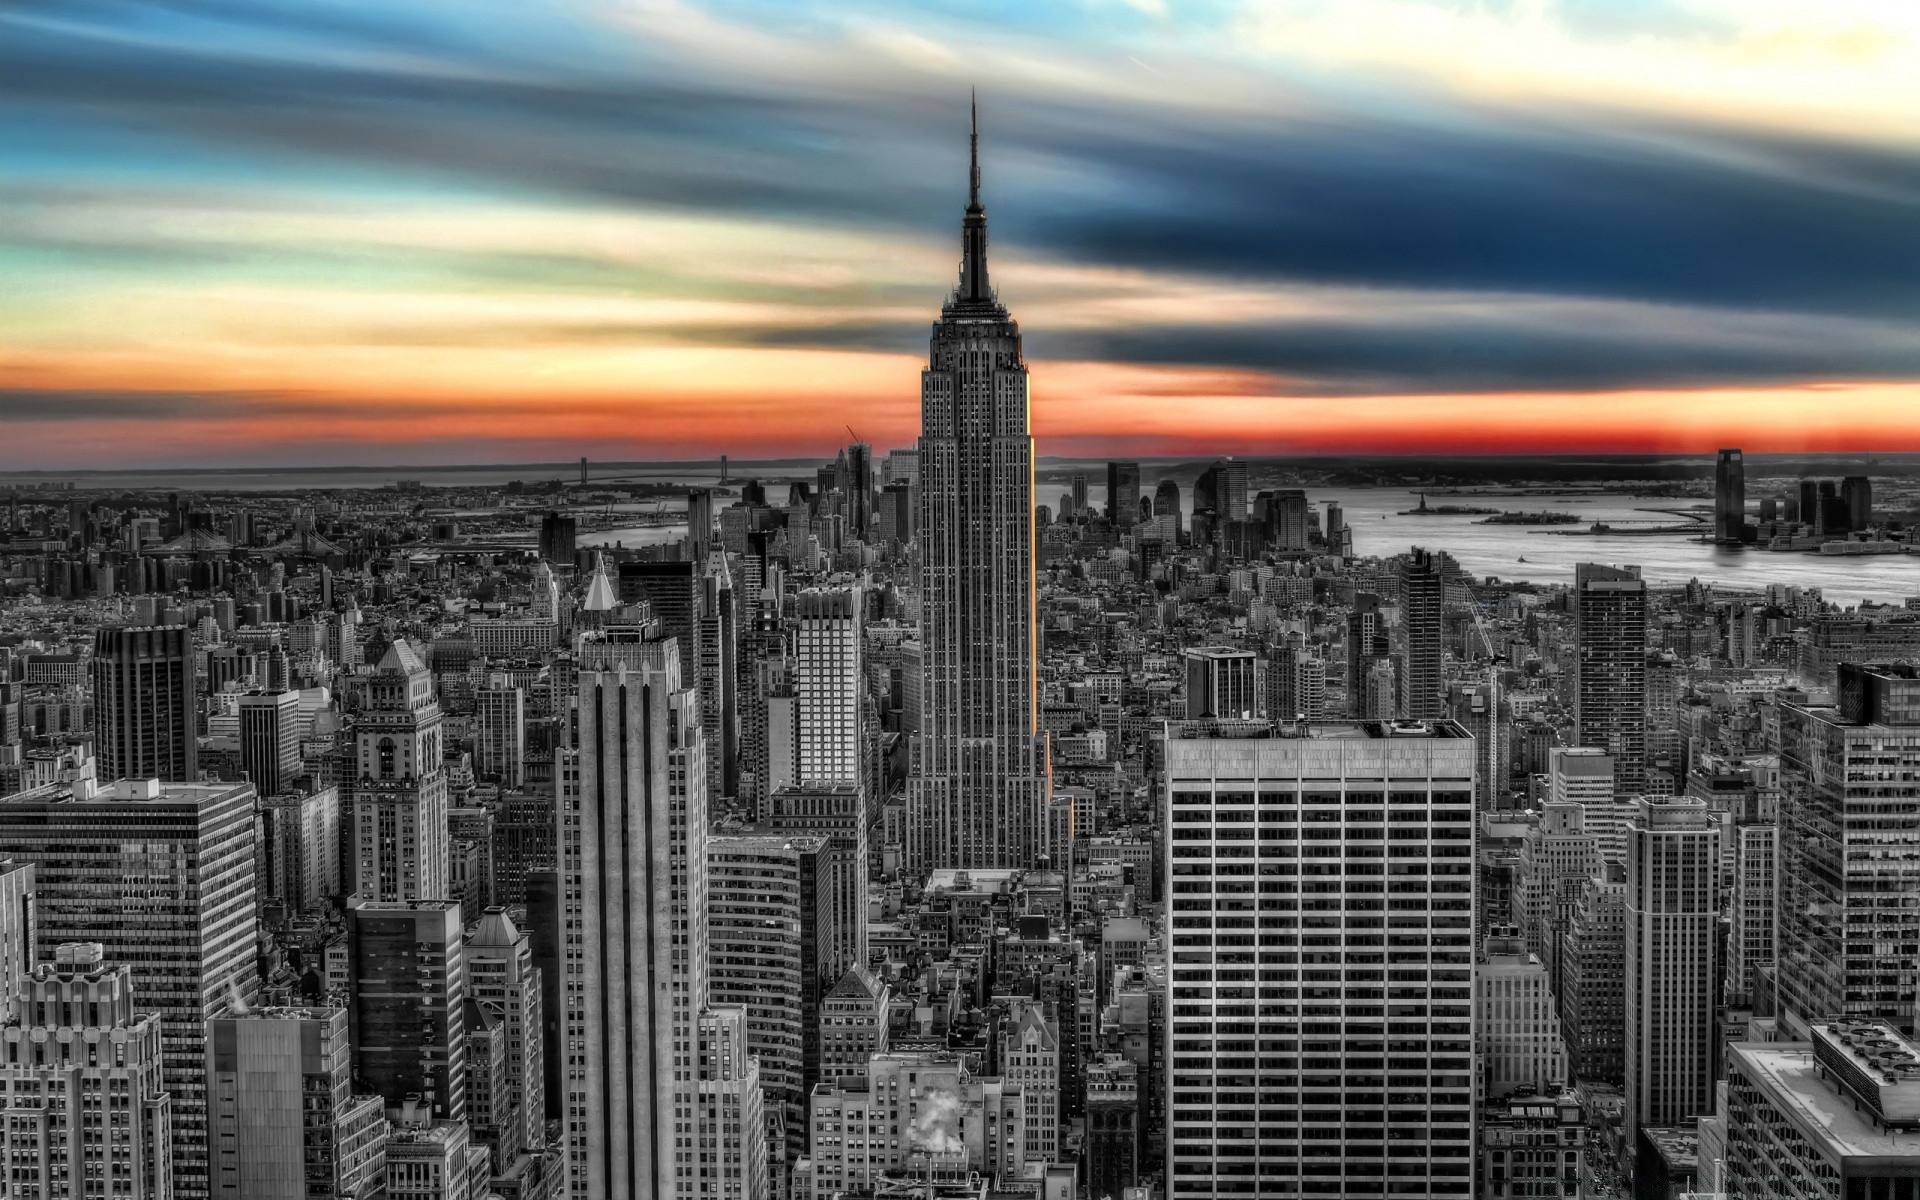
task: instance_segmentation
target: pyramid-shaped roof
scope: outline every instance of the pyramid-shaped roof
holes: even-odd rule
[[[873,999],[879,995],[881,986],[870,970],[863,966],[856,966],[845,974],[833,987],[827,995],[831,998],[848,999],[852,998]]]
[[[490,908],[485,913],[468,939],[469,946],[506,949],[516,945],[520,936],[519,931],[504,908]]]
[[[390,645],[378,667],[383,671],[410,674],[428,671],[427,667],[414,646],[404,638],[396,638]]]
[[[595,568],[582,603],[583,610],[602,612],[611,610],[617,606],[617,597],[604,569],[604,564],[597,559]]]

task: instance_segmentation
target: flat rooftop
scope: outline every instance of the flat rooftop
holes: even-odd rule
[[[1270,720],[1175,720],[1169,723],[1169,736],[1181,740],[1302,740],[1466,739],[1471,737],[1464,727],[1451,720],[1411,721],[1339,720],[1276,723]]]
[[[1896,1162],[1910,1167],[1920,1160],[1920,1133],[1887,1129],[1858,1109],[1851,1098],[1820,1074],[1810,1042],[1766,1043],[1744,1042],[1730,1046],[1730,1052],[1748,1069],[1784,1114],[1809,1138],[1856,1169]]]

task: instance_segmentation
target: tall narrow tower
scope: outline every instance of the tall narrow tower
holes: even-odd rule
[[[914,868],[1027,866],[1045,847],[1043,771],[1037,750],[1033,501],[1033,443],[1029,426],[1028,379],[1018,326],[988,283],[986,214],[981,202],[976,109],[959,281],[933,328],[928,368],[923,372],[918,538],[920,546],[925,722],[909,782],[907,855]]]

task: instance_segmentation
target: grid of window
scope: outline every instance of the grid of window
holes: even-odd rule
[[[1330,727],[1337,740],[1168,737],[1170,1180],[1174,1197],[1322,1195],[1470,1195],[1475,1088],[1473,1043],[1472,743],[1457,726],[1440,722],[1432,736],[1389,738],[1372,724]]]

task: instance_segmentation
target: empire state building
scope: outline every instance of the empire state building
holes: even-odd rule
[[[923,722],[908,784],[907,855],[911,869],[1025,867],[1047,850],[1045,756],[1036,721],[1033,441],[1029,426],[1028,376],[1018,327],[988,282],[986,214],[980,199],[977,108],[971,138],[970,195],[963,222],[959,281],[932,330],[929,361],[922,378],[922,433],[918,443]]]

